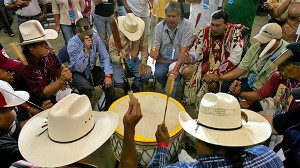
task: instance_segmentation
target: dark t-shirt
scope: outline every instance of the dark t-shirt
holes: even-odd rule
[[[289,110],[288,112],[278,115],[273,118],[273,126],[276,131],[280,134],[283,134],[286,129],[292,126],[300,123],[300,106],[294,108]]]
[[[98,16],[109,17],[113,14],[114,10],[114,0],[108,0],[108,2],[103,3],[99,3],[99,4],[95,6],[95,14],[100,15]]]
[[[18,148],[18,144],[17,140],[16,140],[8,135],[3,133],[0,133],[0,167],[5,167],[5,168],[10,166],[13,162],[23,159],[23,158]]]
[[[123,6],[123,4],[122,0],[117,0],[118,6]]]

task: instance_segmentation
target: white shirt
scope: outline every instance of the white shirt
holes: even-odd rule
[[[131,10],[136,16],[141,17],[149,17],[150,13],[149,5],[148,4],[148,0],[127,0],[127,3]]]
[[[17,10],[16,11],[15,13],[20,16],[24,16],[26,17],[33,16],[37,15],[41,13],[41,9],[39,5],[39,1],[41,4],[42,5],[47,4],[47,0],[32,0],[28,3],[30,4],[26,7],[21,8]],[[12,1],[14,0],[4,0],[4,4],[6,5],[15,3]]]
[[[219,9],[217,8],[222,6],[222,0],[202,0],[201,3],[191,3],[190,8],[190,15],[189,19],[192,24],[194,25],[195,29],[195,32],[198,32],[200,29],[205,27],[209,25],[210,23],[212,13],[218,10]],[[200,20],[199,21],[197,25],[196,25],[196,21],[199,13],[201,14]],[[196,26],[195,28],[195,24]]]

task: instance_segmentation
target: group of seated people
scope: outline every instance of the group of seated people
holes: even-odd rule
[[[195,147],[200,157],[194,163],[177,163],[169,166],[180,167],[185,166],[196,167],[201,165],[242,167],[241,165],[251,167],[259,163],[261,167],[267,166],[283,167],[283,163],[272,150],[264,146],[256,146],[246,149],[242,147],[260,144],[267,140],[271,134],[271,126],[267,123],[267,119],[278,133],[283,134],[290,126],[299,123],[293,116],[300,103],[293,98],[293,90],[299,88],[300,78],[298,73],[300,58],[300,43],[289,43],[282,39],[282,29],[277,23],[269,23],[263,26],[258,34],[254,38],[259,42],[252,45],[245,51],[243,36],[246,30],[243,25],[232,24],[228,23],[228,14],[221,10],[214,12],[211,17],[211,24],[194,35],[194,28],[188,20],[181,18],[181,10],[178,2],[170,2],[165,9],[166,18],[155,27],[154,34],[155,47],[151,49],[149,55],[156,61],[154,75],[165,91],[168,75],[172,74],[176,78],[171,96],[175,98],[179,82],[182,77],[189,82],[188,90],[194,92],[186,97],[187,101],[199,102],[199,112],[197,121],[191,120],[184,114],[180,114],[180,122],[184,130],[196,138]],[[107,46],[95,31],[89,19],[81,18],[76,23],[77,34],[68,41],[67,48],[67,53],[69,57],[68,68],[63,65],[51,47],[49,40],[57,38],[58,34],[55,30],[43,28],[39,21],[31,20],[21,24],[19,28],[23,40],[20,44],[23,48],[20,61],[9,58],[1,45],[0,61],[1,99],[0,128],[1,139],[0,150],[0,162],[8,166],[13,162],[28,156],[21,156],[18,147],[18,134],[26,122],[33,116],[45,114],[50,115],[53,108],[59,112],[65,103],[73,108],[77,106],[81,110],[78,98],[84,102],[91,101],[95,87],[100,85],[105,93],[105,106],[103,110],[107,111],[111,104],[116,100],[114,87],[122,87],[126,90],[131,89],[136,92],[140,91],[140,87],[150,79],[152,71],[147,65],[148,49],[144,42],[144,21],[131,13],[117,18],[118,38],[113,34]],[[124,167],[136,167],[136,153],[134,145],[134,128],[142,116],[139,102],[134,97],[123,120],[125,128],[124,142],[120,165]],[[156,154],[148,167],[169,167],[167,150],[170,139],[167,128],[163,124],[158,126],[156,137],[158,144]],[[80,93],[87,96],[68,95],[67,100],[55,102],[55,94],[60,90],[64,90],[70,82]],[[212,114],[218,114],[217,109],[223,109],[231,118],[221,118],[227,115],[217,115],[215,120],[204,120],[210,108],[217,111]],[[240,137],[233,133],[229,136],[232,130],[250,129],[247,124],[258,130],[248,133],[248,137]],[[239,120],[231,112],[235,110],[241,112],[240,108],[252,110],[246,113],[245,123],[241,118],[242,114],[238,114]],[[130,74],[135,77],[132,85],[128,86],[126,78]],[[84,156],[57,166],[63,166],[79,160],[93,152],[91,151]],[[205,139],[206,129],[213,134],[211,139]],[[221,136],[232,138],[233,143],[229,143]],[[112,132],[105,138],[104,143],[116,128],[111,128]],[[234,122],[223,125],[226,120]],[[26,92],[20,93],[13,90],[21,90]],[[208,104],[219,104],[217,105],[208,107]],[[96,63],[99,57],[100,66]],[[118,122],[110,117],[113,123]],[[257,122],[263,125],[251,124]],[[50,129],[50,117],[48,128]],[[262,120],[257,121],[261,116]],[[202,87],[206,87],[204,92]],[[203,95],[199,96],[200,91]]]

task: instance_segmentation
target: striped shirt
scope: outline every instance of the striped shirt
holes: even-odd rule
[[[188,163],[182,162],[177,162],[169,165],[168,158],[168,149],[163,147],[158,147],[155,155],[152,159],[148,167],[151,168],[196,168],[203,167],[207,168],[226,167],[230,167],[232,166],[229,160],[229,158],[224,155],[215,155],[211,154],[207,155],[202,155],[198,157],[197,161]],[[279,157],[274,153],[274,151],[267,147],[262,145],[259,145],[245,150],[245,155],[243,155],[243,168],[284,168],[283,164]]]

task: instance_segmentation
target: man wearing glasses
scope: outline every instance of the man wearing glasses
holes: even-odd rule
[[[71,38],[67,45],[67,49],[70,59],[69,63],[69,67],[73,74],[73,80],[72,82],[78,90],[80,94],[84,94],[88,96],[91,101],[94,89],[95,86],[102,85],[102,88],[105,93],[106,101],[104,110],[108,110],[109,106],[113,103],[115,99],[112,78],[113,69],[110,63],[110,58],[103,42],[97,33],[94,32],[93,26],[87,18],[80,18],[76,23],[77,33],[78,34]],[[101,67],[96,66],[96,61],[99,56]]]
[[[23,52],[28,63],[24,62],[23,61],[23,65],[15,70],[16,75],[15,78],[15,88],[18,90],[24,90],[30,93],[30,101],[40,106],[42,105],[43,101],[50,99],[55,103],[54,95],[60,90],[66,88],[65,83],[72,79],[72,75],[71,71],[67,68],[63,68],[60,62],[49,45],[48,40],[57,38],[58,35],[56,31],[51,29],[44,29],[38,21],[34,20],[30,20],[20,25],[19,28],[22,36],[24,40],[20,45],[24,46]]]

